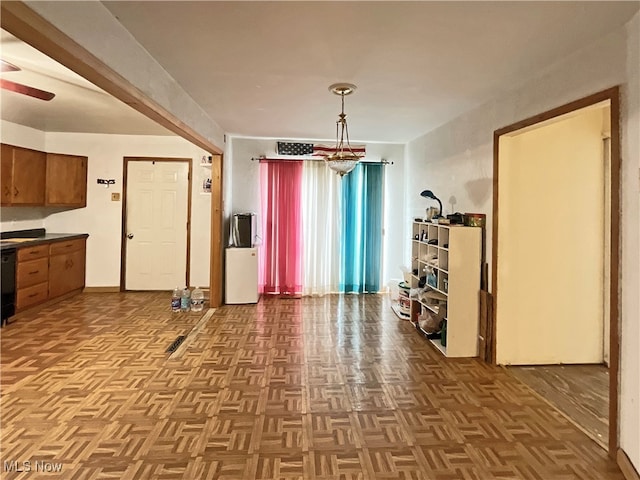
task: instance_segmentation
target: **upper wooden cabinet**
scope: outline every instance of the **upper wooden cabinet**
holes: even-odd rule
[[[10,145],[2,144],[1,157],[1,176],[0,197],[2,206],[41,206],[86,207],[87,183],[87,157],[61,154],[52,154]]]
[[[3,144],[1,153],[2,173],[2,205],[16,205],[33,206],[44,205],[45,195],[46,156],[44,152],[18,147],[11,146]]]
[[[87,182],[87,157],[61,154],[55,154],[47,153],[46,158],[46,205],[55,206],[61,206],[86,207]]]
[[[1,155],[0,159],[1,163],[0,182],[0,191],[1,205],[11,205],[12,189],[13,152],[13,147],[5,144],[1,144]]]

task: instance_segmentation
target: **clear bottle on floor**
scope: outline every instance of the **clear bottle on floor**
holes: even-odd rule
[[[189,312],[190,308],[191,298],[191,293],[188,287],[184,287],[182,291],[181,298],[181,303],[180,310],[183,312]]]
[[[204,305],[204,292],[197,286],[193,291],[191,295],[191,310],[195,312],[202,312]]]
[[[180,288],[176,287],[173,291],[172,293],[171,302],[171,310],[175,313],[180,312],[181,308],[181,297],[182,293]]]

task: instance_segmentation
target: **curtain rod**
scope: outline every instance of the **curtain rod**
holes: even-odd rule
[[[262,156],[258,157],[252,157],[250,161],[258,161],[262,160],[271,161],[322,161],[325,159],[321,157],[309,158],[273,158]],[[380,160],[360,160],[361,163],[379,163],[385,165],[394,165],[394,161],[387,161],[385,158]]]

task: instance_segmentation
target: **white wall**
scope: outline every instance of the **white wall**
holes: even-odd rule
[[[493,131],[512,123],[616,85],[621,85],[623,108],[621,117],[622,129],[622,265],[621,305],[622,317],[620,445],[640,471],[640,410],[638,401],[640,394],[640,357],[640,337],[638,293],[640,289],[638,273],[640,263],[638,190],[639,124],[639,76],[640,61],[638,52],[640,21],[638,13],[629,24],[540,72],[540,76],[521,86],[515,86],[513,90],[414,140],[407,145],[408,171],[412,172],[407,185],[410,215],[421,214],[425,204],[419,194],[422,189],[429,188],[446,200],[453,194],[457,200],[456,210],[487,213],[487,259],[491,258],[491,226],[493,163]]]
[[[404,199],[405,166],[404,153],[404,145],[395,144],[371,143],[366,145],[366,159],[373,160],[384,159],[395,164],[386,166],[385,185],[385,193],[384,224],[385,236],[383,252],[383,264],[382,285],[386,286],[390,278],[402,278],[399,268],[403,263],[403,250],[410,237],[406,220],[407,216]],[[224,177],[231,182],[224,188],[230,190],[230,205],[226,206],[231,214],[241,212],[260,212],[259,162],[250,160],[263,155],[268,157],[275,155],[276,140],[238,137],[233,137],[229,142],[230,159],[225,167],[233,170]],[[298,139],[302,142],[313,142],[313,140]]]
[[[209,286],[210,236],[210,214],[211,194],[201,194],[202,181],[210,174],[210,168],[200,166],[200,159],[206,152],[181,138],[173,136],[142,136],[60,133],[47,133],[41,136],[45,139],[44,145],[36,131],[12,123],[7,130],[3,127],[9,122],[3,122],[2,142],[17,144],[17,140],[23,140],[20,145],[53,153],[77,154],[88,157],[88,177],[87,208],[69,210],[42,208],[35,209],[26,207],[7,209],[3,208],[2,231],[28,228],[45,227],[49,233],[88,233],[86,286],[91,287],[114,287],[120,284],[121,225],[122,217],[122,201],[111,201],[111,193],[117,192],[122,193],[123,169],[123,156],[192,158],[191,255],[191,286]],[[11,220],[16,215],[37,217],[33,226],[27,226],[27,222]],[[97,178],[116,179],[116,184],[108,188],[97,184]],[[5,210],[10,210],[5,221]]]
[[[44,151],[46,142],[45,132],[33,128],[27,127],[13,123],[4,120],[0,120],[0,142],[37,150]]]
[[[491,259],[493,152],[493,132],[497,129],[612,86],[626,83],[626,31],[621,28],[547,69],[529,83],[485,104],[442,126],[408,143],[407,147],[408,169],[412,173],[406,186],[409,200],[408,207],[411,215],[424,215],[424,207],[436,205],[418,195],[422,190],[428,188],[441,198],[445,212],[455,211],[487,214],[487,233],[486,258]],[[453,208],[449,200],[453,196],[456,202]]]
[[[623,92],[622,107],[622,208],[621,239],[622,243],[621,302],[622,325],[621,354],[621,399],[620,444],[635,466],[636,470],[640,472],[640,217],[640,185],[639,181],[640,169],[640,12],[627,26],[627,84]]]

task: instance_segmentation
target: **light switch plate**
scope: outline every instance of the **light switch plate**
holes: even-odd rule
[[[114,201],[120,201],[120,193],[115,193],[115,192],[111,194],[111,200]]]

